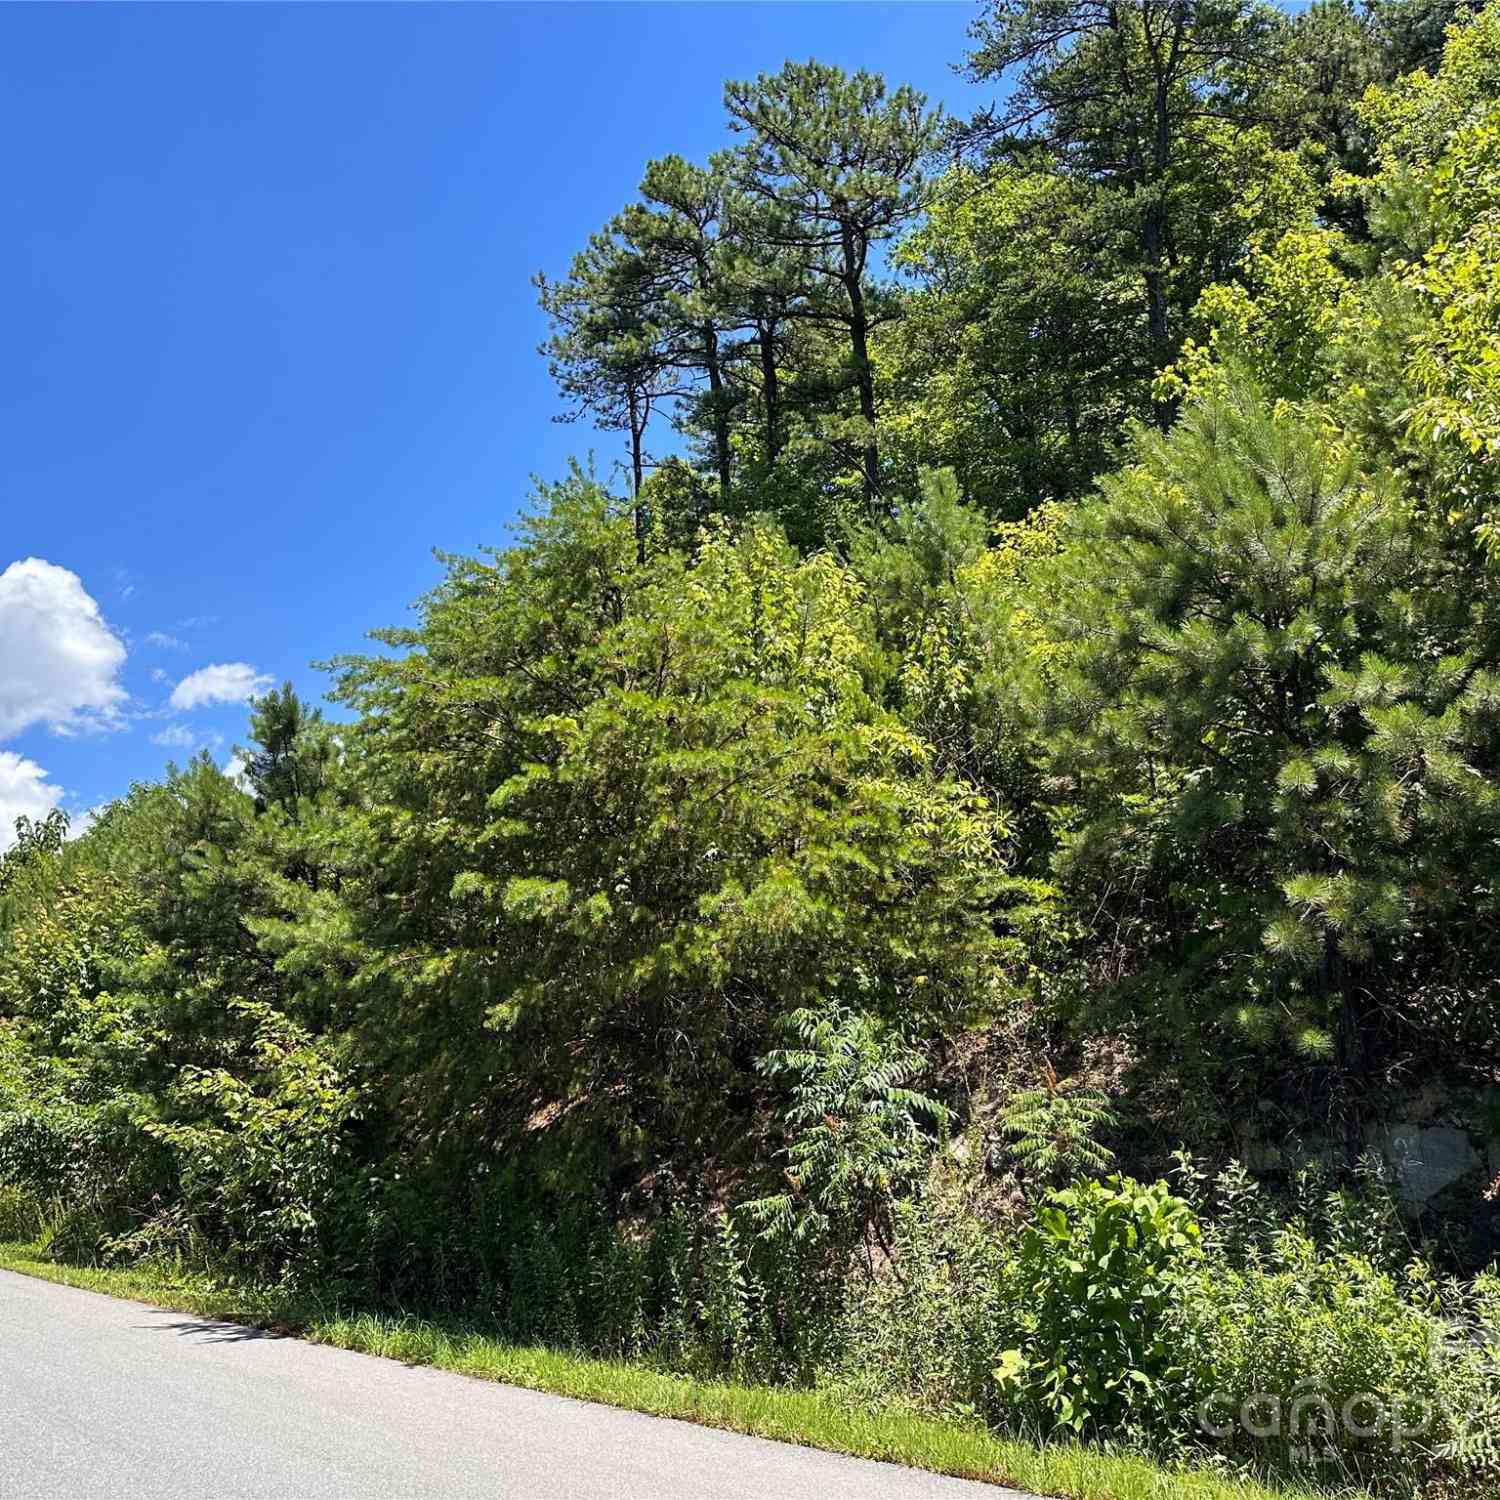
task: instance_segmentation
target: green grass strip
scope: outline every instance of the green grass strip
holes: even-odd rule
[[[980,1425],[850,1405],[831,1393],[735,1385],[666,1374],[626,1362],[589,1358],[542,1347],[515,1346],[483,1333],[406,1317],[328,1312],[310,1298],[297,1298],[269,1289],[226,1288],[149,1266],[119,1269],[81,1268],[41,1260],[35,1245],[0,1242],[0,1267],[54,1282],[212,1318],[268,1328],[319,1343],[639,1412],[1030,1491],[1067,1500],[1326,1500],[1333,1494],[1364,1497],[1364,1492],[1268,1487],[1252,1480],[1201,1469],[1169,1468],[1141,1456],[1069,1444],[1032,1444],[998,1437]]]

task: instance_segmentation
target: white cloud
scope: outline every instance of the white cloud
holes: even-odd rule
[[[230,758],[222,768],[222,774],[243,792],[251,792],[253,789],[246,773],[246,763],[242,755],[237,751]]]
[[[152,630],[143,637],[145,644],[158,648],[179,651],[184,651],[188,649],[188,643],[166,632],[158,630]]]
[[[109,804],[101,803],[87,809],[75,816],[70,817],[68,832],[68,839],[78,838],[94,825]]]
[[[266,691],[275,681],[270,675],[258,673],[248,662],[210,664],[193,672],[179,682],[173,690],[169,701],[172,708],[185,711],[207,704],[241,702]]]
[[[61,802],[62,790],[46,780],[47,773],[38,764],[13,752],[0,750],[0,851],[8,848],[14,841],[14,825],[17,818],[24,815],[35,819],[42,817]]]
[[[167,748],[190,749],[202,746],[212,749],[219,749],[225,741],[219,733],[197,731],[189,726],[181,724],[172,724],[151,737],[151,743]]]
[[[159,667],[154,667],[150,669],[150,676],[153,681],[159,683],[165,682],[169,680],[169,674],[163,669]]]
[[[44,560],[33,558],[11,563],[0,576],[0,740],[42,723],[59,732],[116,727],[127,694],[116,678],[126,658],[125,646],[104,622],[98,606],[74,573]]]

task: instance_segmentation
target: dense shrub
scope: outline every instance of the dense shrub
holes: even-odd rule
[[[145,1132],[171,1151],[180,1188],[182,1209],[237,1263],[259,1274],[326,1275],[349,1244],[349,1220],[362,1221],[362,1195],[357,1179],[344,1169],[349,1126],[359,1113],[358,1095],[321,1048],[302,1029],[265,1005],[235,1000],[230,1006],[253,1025],[255,1068],[248,1078],[223,1069],[185,1068],[179,1076],[174,1100],[183,1119],[148,1122]]]
[[[1147,1419],[1160,1416],[1176,1358],[1164,1327],[1176,1277],[1194,1257],[1201,1231],[1189,1207],[1161,1182],[1148,1185],[1115,1176],[1104,1183],[1085,1181],[1050,1195],[1038,1210],[1035,1223],[1022,1236],[1008,1292],[1021,1309],[1023,1338],[1017,1346],[1000,1351],[995,1381],[1017,1406],[1042,1420],[1079,1433],[1142,1430]]]
[[[1091,1183],[1050,1200],[1021,1234],[947,1195],[904,1206],[897,1216],[897,1260],[884,1276],[851,1284],[837,1364],[826,1375],[857,1400],[947,1415],[978,1415],[1000,1428],[1029,1433],[1061,1425],[1143,1445],[1167,1456],[1205,1454],[1259,1471],[1295,1473],[1316,1483],[1364,1482],[1394,1493],[1408,1493],[1427,1478],[1467,1491],[1500,1475],[1500,1284],[1485,1276],[1468,1288],[1436,1282],[1419,1261],[1395,1272],[1338,1247],[1339,1231],[1326,1227],[1321,1243],[1301,1228],[1274,1228],[1276,1205],[1260,1200],[1227,1235],[1225,1219],[1196,1236],[1190,1211],[1161,1184]]]
[[[1419,1268],[1400,1279],[1355,1256],[1323,1253],[1304,1236],[1289,1230],[1278,1236],[1266,1263],[1241,1269],[1217,1261],[1202,1264],[1175,1289],[1166,1331],[1183,1369],[1184,1393],[1227,1453],[1268,1459],[1279,1467],[1344,1464],[1363,1473],[1419,1467],[1454,1437],[1453,1414],[1447,1408],[1443,1378],[1445,1325],[1438,1314],[1434,1289],[1423,1282]]]
[[[27,1242],[40,1234],[45,1221],[44,1207],[35,1196],[16,1186],[0,1184],[0,1241]]]
[[[885,1274],[853,1281],[839,1330],[839,1353],[832,1377],[855,1397],[873,1404],[893,1402],[935,1415],[966,1412],[1004,1423],[1012,1412],[1008,1396],[997,1390],[993,1370],[999,1351],[1019,1343],[1024,1310],[1015,1297],[1014,1239],[976,1212],[966,1196],[948,1191],[902,1205],[895,1218],[895,1263]]]

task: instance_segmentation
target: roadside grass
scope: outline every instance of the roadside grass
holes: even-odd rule
[[[788,1390],[701,1381],[623,1362],[584,1357],[543,1347],[515,1346],[477,1329],[411,1318],[334,1311],[313,1298],[266,1288],[228,1287],[160,1265],[102,1269],[59,1264],[43,1259],[36,1244],[0,1241],[0,1269],[217,1320],[233,1321],[345,1349],[653,1415],[1015,1488],[1069,1500],[1329,1500],[1334,1494],[1365,1500],[1365,1491],[1268,1486],[1247,1478],[1205,1469],[1168,1467],[1138,1455],[1058,1443],[1032,1444],[998,1437],[982,1426],[892,1410],[874,1411],[848,1404],[830,1392]]]

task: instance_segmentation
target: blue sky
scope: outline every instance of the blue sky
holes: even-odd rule
[[[0,130],[10,142],[0,266],[6,348],[0,380],[0,820],[58,801],[77,814],[207,745],[223,759],[244,728],[243,694],[286,676],[314,695],[327,687],[310,662],[360,647],[365,630],[396,622],[439,574],[430,552],[501,542],[535,475],[560,476],[571,453],[613,459],[617,437],[551,421],[559,407],[536,346],[545,331],[529,280],[536,270],[561,271],[586,237],[631,197],[646,159],[672,151],[699,158],[724,143],[721,82],[810,56],[913,83],[962,112],[979,98],[955,73],[972,5],[927,3],[301,6],[9,6],[0,11]]]

